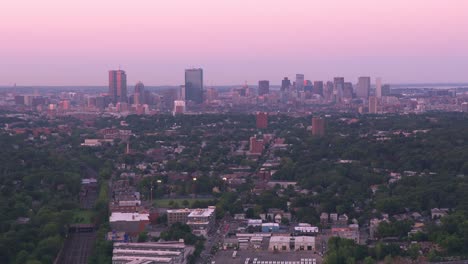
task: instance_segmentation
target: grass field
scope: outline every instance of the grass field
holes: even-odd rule
[[[191,207],[194,202],[198,201],[202,202],[206,202],[212,200],[214,200],[214,198],[183,198],[179,199],[159,199],[154,201],[153,204],[154,206],[162,208],[172,208],[176,207],[175,204],[177,204],[179,209],[180,208]],[[184,201],[188,201],[188,205],[186,206]]]
[[[76,224],[91,224],[92,222],[93,215],[93,211],[89,210],[78,210],[74,211],[73,219],[73,223]]]

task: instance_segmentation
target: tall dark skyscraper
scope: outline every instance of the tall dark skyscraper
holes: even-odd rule
[[[358,81],[356,92],[357,97],[366,99],[369,97],[369,93],[370,89],[371,81],[370,77],[360,77],[359,76]]]
[[[314,81],[313,86],[313,93],[316,94],[322,95],[324,94],[323,90],[324,86],[323,81]]]
[[[261,80],[260,82],[259,80],[258,89],[258,95],[261,96],[267,94],[269,94],[269,81],[267,80]]]
[[[192,69],[186,69],[185,72],[185,96],[186,100],[195,102],[195,103],[199,104],[203,103],[203,70],[200,68],[197,69],[196,68]]]
[[[138,105],[139,104],[145,104],[145,97],[144,84],[140,81],[135,85],[134,94],[134,104]]]
[[[281,91],[285,91],[288,90],[291,85],[291,81],[287,78],[289,77],[284,77],[284,79],[282,81],[281,87]]]
[[[118,102],[127,102],[127,77],[125,71],[121,70],[112,70],[110,71],[109,72],[109,92],[108,92],[112,103],[115,104]]]

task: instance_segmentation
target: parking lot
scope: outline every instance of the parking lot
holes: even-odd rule
[[[215,255],[214,260],[216,264],[233,264],[244,263],[247,258],[250,258],[250,264],[252,264],[254,259],[257,258],[257,264],[261,261],[268,261],[268,264],[270,264],[270,261],[286,261],[284,262],[299,261],[300,264],[301,259],[315,259],[317,263],[322,263],[322,258],[318,255],[310,252],[304,251],[278,252],[248,250],[243,250],[237,251],[237,256],[234,258],[232,257],[234,250],[227,250],[225,251],[221,250]]]

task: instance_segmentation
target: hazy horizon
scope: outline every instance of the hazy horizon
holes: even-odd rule
[[[129,86],[141,81],[150,86],[181,85],[184,81],[184,68],[199,67],[204,69],[205,86],[249,83],[255,85],[264,78],[277,85],[284,76],[294,80],[296,73],[303,73],[308,80],[329,80],[338,75],[355,84],[359,76],[382,77],[384,83],[468,83],[468,15],[468,1],[454,0],[448,3],[436,0],[412,0],[377,1],[367,0],[348,1],[332,0],[327,2],[311,0],[273,1],[264,0],[252,1],[245,0],[227,1],[211,0],[135,1],[103,0],[99,2],[88,0],[70,2],[55,0],[18,0],[1,3],[0,31],[3,41],[0,45],[0,86],[10,86],[15,83],[25,86],[79,86],[108,85],[108,70],[121,68],[127,72]]]

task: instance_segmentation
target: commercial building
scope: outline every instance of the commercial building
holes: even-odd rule
[[[377,98],[381,98],[382,96],[382,80],[379,76],[377,79],[376,77],[376,90],[375,95]]]
[[[112,262],[114,264],[173,264],[186,263],[187,261],[186,247],[182,241],[180,242],[157,242],[135,243],[114,243]]]
[[[296,74],[296,81],[295,83],[297,92],[298,91],[303,91],[304,89],[304,74]]]
[[[343,94],[343,98],[345,98],[349,99],[353,98],[353,86],[351,82],[346,82],[344,83]]]
[[[214,228],[215,224],[215,206],[211,206],[205,209],[193,209],[187,217],[187,225],[191,227],[192,233],[198,236],[203,236],[207,237],[207,234]]]
[[[344,83],[344,78],[342,77],[336,77],[334,78],[333,87],[333,98],[336,103],[342,102],[343,97]]]
[[[167,210],[168,227],[178,222],[183,223],[187,223],[189,213],[190,214],[192,210],[193,209],[189,209],[185,208],[186,209],[175,209]]]
[[[199,104],[203,103],[203,70],[200,68],[196,69],[186,69],[185,72],[185,94],[186,100],[191,101],[197,104]]]
[[[133,213],[113,212],[109,219],[110,226],[113,231],[120,231],[128,233],[132,235],[136,235],[144,231],[149,224],[150,220],[149,219],[149,213]]]
[[[324,136],[325,134],[325,121],[323,118],[317,117],[313,117],[312,120],[312,135],[315,136]]]
[[[266,129],[268,126],[268,113],[264,112],[257,112],[256,115],[256,125],[257,129]]]
[[[249,153],[254,155],[258,155],[262,154],[264,147],[264,143],[263,139],[257,139],[256,137],[252,137],[251,136],[250,141]]]
[[[125,71],[121,70],[113,70],[109,71],[109,89],[108,93],[110,97],[113,104],[115,104],[118,102],[126,102],[128,101],[127,96],[127,77]]]
[[[324,86],[323,81],[314,81],[313,86],[313,90],[312,90],[314,94],[318,94],[323,96],[323,90]]]
[[[271,236],[268,249],[271,251],[287,252],[294,251],[315,251],[315,237],[311,236]]]
[[[261,96],[267,94],[269,94],[269,81],[267,80],[261,80],[260,82],[259,80],[258,87],[258,95]]]
[[[360,239],[359,226],[355,224],[353,224],[346,227],[333,227],[331,230],[331,235],[335,237],[339,237],[353,240],[357,243],[359,244],[360,243]]]
[[[281,87],[281,91],[284,91],[289,90],[290,85],[291,87],[291,81],[287,78],[289,77],[284,77],[283,81],[282,79]]]
[[[134,92],[134,104],[136,105],[145,104],[145,93],[144,84],[140,81],[135,85]]]
[[[356,91],[356,96],[359,98],[363,98],[367,99],[369,96],[370,92],[370,88],[371,78],[369,77],[359,77]]]
[[[186,113],[185,112],[186,110],[186,106],[185,101],[181,100],[175,100],[174,103],[173,115],[180,114]]]
[[[369,113],[374,114],[378,113],[377,112],[378,102],[377,97],[373,96],[372,96],[370,97],[369,98]]]

